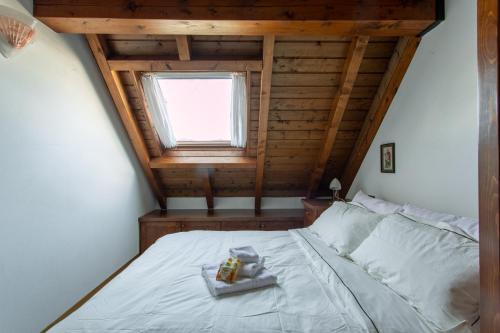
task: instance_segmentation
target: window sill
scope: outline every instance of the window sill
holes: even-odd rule
[[[178,147],[164,150],[163,157],[213,157],[217,156],[222,157],[242,157],[247,156],[247,148],[239,148],[227,146],[178,146]]]
[[[256,169],[256,158],[250,157],[228,156],[164,156],[150,160],[150,167],[154,169],[165,169],[188,168],[186,169],[195,168],[216,168],[239,169]]]

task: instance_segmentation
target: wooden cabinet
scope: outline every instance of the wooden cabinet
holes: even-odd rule
[[[173,222],[167,222],[151,221],[147,223],[140,224],[140,251],[141,253],[148,247],[153,243],[149,240],[155,240],[164,236],[168,234],[177,232],[181,231],[180,224]]]
[[[303,199],[304,209],[304,227],[310,226],[321,214],[324,211],[331,206],[331,200],[327,199]]]
[[[139,218],[140,232],[140,252],[143,252],[159,238],[168,234],[182,231],[201,230],[221,230],[225,231],[246,230],[285,230],[303,227],[304,215],[304,210],[299,209],[281,210],[264,210],[257,215],[254,210],[217,210],[213,212],[202,210],[179,210],[163,211],[157,210],[149,213]]]
[[[181,231],[203,230],[211,230],[215,231],[220,230],[220,222],[214,221],[205,221],[201,220],[203,221],[185,221],[180,223],[181,225]]]
[[[259,222],[250,220],[251,221],[222,221],[221,224],[221,230],[229,231],[246,230],[260,230],[260,226]]]

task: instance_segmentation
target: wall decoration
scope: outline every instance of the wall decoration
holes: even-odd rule
[[[387,144],[382,144],[380,147],[381,171],[383,173],[395,173],[395,143],[389,143]]]
[[[33,17],[15,10],[9,7],[0,5],[0,54],[7,58],[8,58],[15,54],[26,46],[32,41],[35,34],[35,27],[37,22]]]

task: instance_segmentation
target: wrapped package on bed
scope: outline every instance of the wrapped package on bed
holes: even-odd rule
[[[215,296],[254,289],[276,284],[277,280],[276,276],[272,274],[269,270],[263,267],[256,276],[252,278],[242,277],[231,283],[227,283],[223,281],[217,281],[216,277],[218,270],[218,266],[204,265],[202,267],[202,275],[206,282],[211,294]]]

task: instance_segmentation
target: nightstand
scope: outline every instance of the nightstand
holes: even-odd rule
[[[310,226],[320,215],[324,211],[331,206],[332,202],[330,199],[302,199],[304,207],[304,227]]]

